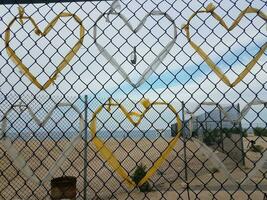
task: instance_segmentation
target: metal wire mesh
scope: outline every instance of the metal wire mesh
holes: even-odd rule
[[[77,179],[75,194],[78,199],[266,199],[267,185],[266,175],[267,151],[267,116],[266,19],[266,2],[261,0],[246,1],[217,0],[213,2],[202,0],[191,1],[159,0],[125,0],[110,2],[105,1],[0,5],[1,28],[0,51],[0,135],[0,199],[53,199],[51,182],[52,178],[72,176]],[[138,174],[138,169],[142,168],[143,175]]]

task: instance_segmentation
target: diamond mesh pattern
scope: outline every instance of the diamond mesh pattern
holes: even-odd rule
[[[199,10],[212,9],[210,1],[202,0],[189,1],[181,0],[123,0],[119,2],[121,9],[110,12],[112,1],[94,1],[59,3],[21,4],[21,15],[31,17],[42,32],[59,13],[66,12],[79,17],[85,30],[82,45],[63,70],[59,70],[59,66],[80,39],[80,24],[72,17],[60,18],[47,35],[43,36],[37,35],[32,23],[29,19],[19,20],[18,4],[0,5],[1,20],[0,57],[0,199],[52,199],[50,179],[63,176],[73,176],[77,178],[76,190],[76,199],[266,199],[267,187],[267,110],[267,68],[266,49],[246,75],[236,86],[230,87],[215,73],[218,67],[232,84],[246,68],[249,62],[257,58],[257,53],[267,45],[266,20],[261,13],[267,13],[266,1],[260,0],[246,1],[214,0],[214,11],[223,19],[218,21],[211,13],[197,13],[187,25],[190,17]],[[127,182],[105,158],[95,144],[95,138],[100,138],[113,154],[131,179],[138,165],[145,164],[147,174],[174,139],[177,133],[175,123],[178,115],[182,122],[180,138],[165,160],[147,180],[153,191],[140,193],[140,186],[128,187]],[[123,105],[132,116],[133,121],[137,121],[139,116],[146,108],[141,102],[145,99],[154,102],[166,102],[176,109],[175,115],[166,105],[158,106],[149,106],[146,113],[138,126],[129,121],[118,105]],[[9,24],[16,16],[18,18],[10,28],[10,40],[9,45],[27,69],[23,71],[20,65],[15,62],[7,51],[6,34]],[[258,10],[254,13],[246,14],[232,30],[228,30],[221,25],[222,20],[229,27],[235,22],[239,14],[249,6]],[[42,86],[58,71],[57,77],[47,89],[39,89],[28,76],[29,71]],[[101,105],[105,105],[97,117],[97,131],[95,137],[89,127],[96,111]],[[59,158],[64,158],[65,149],[80,132],[81,136],[62,164]],[[193,49],[191,40],[208,55],[204,59],[199,50]],[[159,64],[152,74],[146,73],[149,68],[153,68],[153,61],[159,60]],[[146,15],[154,11],[164,13],[164,15],[148,15],[146,21],[142,21]],[[46,174],[52,170],[56,163],[61,164],[48,178]],[[110,56],[110,58],[95,44],[99,43]],[[145,82],[138,86],[138,80],[146,75]],[[176,42],[168,50],[168,44],[174,37]],[[216,64],[216,70],[209,65],[208,59]],[[108,102],[112,98],[118,104],[111,106]],[[190,38],[187,38],[186,27],[190,29]],[[12,148],[7,148],[7,141],[12,143]],[[19,152],[14,157],[10,149]],[[94,39],[94,26],[98,32]],[[118,63],[119,68],[115,67],[114,60]],[[162,56],[160,52],[165,52],[167,56]],[[61,102],[68,106],[60,106]]]

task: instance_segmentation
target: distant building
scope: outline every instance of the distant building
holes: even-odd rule
[[[206,131],[211,131],[215,129],[227,128],[228,129],[235,128],[237,127],[242,128],[240,124],[235,124],[235,125],[227,118],[224,115],[220,108],[216,108],[210,111],[204,111],[204,113],[193,117],[193,133],[198,135],[202,134]],[[236,120],[240,117],[240,112],[238,108],[238,105],[231,105],[233,106],[223,107],[223,108],[228,115],[228,117],[232,120]],[[185,131],[186,135],[189,135],[189,124],[187,120],[186,127],[187,127]]]
[[[192,134],[198,136],[202,135],[205,131],[211,131],[215,129],[226,128],[230,129],[236,127],[242,128],[240,124],[238,124],[234,125],[228,118],[226,118],[220,108],[216,108],[210,111],[208,111],[204,110],[204,106],[198,110],[202,110],[202,114],[197,115],[193,115],[192,126]],[[223,107],[223,108],[228,115],[232,120],[235,120],[239,118],[240,114],[240,112],[238,108],[238,105],[231,105],[233,106]],[[183,133],[186,137],[190,137],[190,125],[189,120],[186,120],[184,124],[185,124],[185,129],[184,127]],[[177,131],[176,128],[176,124],[173,124],[171,128],[172,130],[172,136],[176,136],[175,135]]]
[[[192,136],[198,137],[200,140],[208,145],[213,149],[225,153],[232,159],[238,163],[245,165],[244,152],[244,147],[242,137],[243,139],[242,131],[238,131],[241,129],[242,130],[241,124],[236,124],[232,123],[229,119],[233,120],[237,120],[240,116],[240,112],[237,104],[232,106],[223,107],[229,118],[228,118],[226,118],[220,108],[216,108],[210,111],[207,111],[202,108],[203,113],[198,115],[193,116],[193,121],[186,120],[184,124],[183,136],[190,139],[190,126],[192,126]],[[173,137],[177,132],[177,127],[175,123],[171,127],[172,131],[171,132]],[[234,128],[232,133],[231,131],[227,133],[219,130],[224,129],[231,129]],[[213,131],[217,129],[219,131]]]

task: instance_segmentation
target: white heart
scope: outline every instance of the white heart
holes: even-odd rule
[[[134,27],[129,23],[127,19],[124,15],[113,10],[107,13],[103,13],[96,21],[94,25],[94,35],[93,35],[96,46],[100,52],[118,71],[124,79],[134,87],[137,87],[144,83],[153,73],[159,66],[165,58],[169,53],[175,43],[177,36],[177,28],[173,19],[166,13],[160,12],[162,11],[153,11],[147,14],[140,22],[136,28],[132,28]],[[142,73],[140,78],[138,79],[137,83],[133,83],[133,81],[131,80],[126,72],[106,49],[97,42],[97,25],[98,21],[106,15],[111,15],[116,15],[121,19],[123,20],[125,24],[133,33],[137,33],[144,25],[146,21],[149,16],[155,16],[157,15],[166,17],[172,24],[173,26],[174,31],[172,40],[168,43],[164,49],[157,55],[155,59],[151,62],[149,67]]]
[[[247,104],[241,111],[237,119],[232,119],[229,115],[227,111],[219,104],[214,102],[203,102],[198,105],[194,110],[190,112],[188,109],[186,110],[187,114],[190,114],[189,124],[190,134],[192,136],[193,127],[192,122],[193,121],[195,112],[203,105],[208,105],[215,106],[219,107],[219,108],[227,119],[234,125],[240,123],[241,121],[249,111],[253,105],[263,105],[267,108],[267,102],[259,99],[254,99],[254,100]],[[232,183],[236,184],[235,180],[233,178],[230,173],[225,166],[219,159],[213,151],[206,145],[202,142],[194,138],[192,138],[194,144],[200,148],[203,148],[205,153],[206,158],[211,160],[214,167],[219,168],[223,171],[223,172],[229,179]],[[251,179],[257,172],[258,171],[264,167],[264,163],[266,162],[267,158],[267,151],[265,151],[261,159],[256,163],[256,167],[249,173],[245,180],[242,181],[242,185],[245,185],[249,179]]]
[[[69,103],[58,103],[46,116],[43,121],[39,120],[37,116],[34,113],[31,108],[26,105],[18,104],[20,105],[13,105],[4,115],[0,134],[0,138],[2,138],[5,148],[16,168],[22,172],[28,179],[40,185],[48,181],[55,173],[61,166],[74,149],[75,146],[77,145],[81,138],[84,127],[84,121],[78,109],[73,105]],[[11,111],[15,109],[16,107],[20,108],[20,112],[27,110],[30,114],[33,120],[40,126],[45,125],[52,115],[55,110],[60,107],[70,107],[74,109],[79,115],[80,123],[80,131],[78,135],[73,137],[69,143],[65,145],[64,149],[61,153],[57,159],[53,164],[47,173],[42,179],[41,182],[39,179],[34,173],[30,166],[27,163],[19,151],[14,146],[9,138],[5,136],[5,132],[7,125],[8,115]]]
[[[235,185],[238,184],[232,176],[231,174],[226,167],[214,152],[205,144],[197,139],[193,137],[191,138],[194,144],[196,145],[199,150],[203,149],[202,153],[203,152],[206,158],[212,162],[213,167],[215,167],[224,173],[229,180]],[[258,171],[265,171],[263,170],[266,160],[267,162],[267,151],[265,151],[262,156],[261,159],[256,162],[256,166],[249,172],[244,180],[242,180],[242,186],[247,184],[248,180],[250,180],[255,176]]]

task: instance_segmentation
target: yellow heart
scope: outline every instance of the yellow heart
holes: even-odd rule
[[[56,16],[45,28],[43,32],[41,31],[35,21],[32,17],[26,16],[24,14],[24,9],[20,7],[19,10],[19,15],[14,18],[9,24],[5,32],[5,40],[6,50],[8,54],[12,60],[28,78],[31,82],[41,90],[44,90],[48,88],[56,79],[58,75],[69,63],[78,51],[82,45],[84,37],[85,29],[82,24],[82,22],[80,18],[76,15],[71,13],[65,12],[63,12]],[[48,81],[43,85],[41,85],[37,79],[30,71],[28,67],[24,65],[21,59],[17,56],[15,52],[10,46],[10,36],[11,28],[13,24],[16,20],[19,20],[22,25],[24,24],[24,20],[28,19],[31,22],[35,29],[35,33],[40,36],[46,36],[53,28],[56,24],[59,19],[63,18],[65,17],[73,17],[78,24],[79,24],[80,30],[80,34],[79,39],[77,42],[68,53],[63,60],[58,66]]]
[[[254,13],[266,21],[267,17],[264,13],[257,9],[252,7],[248,7],[244,10],[243,10],[229,28],[224,21],[218,14],[214,12],[215,8],[213,4],[209,4],[205,10],[201,10],[194,13],[189,19],[187,23],[183,28],[184,28],[186,32],[186,36],[190,44],[195,50],[209,66],[223,82],[231,88],[236,86],[239,82],[243,80],[246,75],[247,75],[257,62],[264,53],[267,48],[267,42],[263,45],[254,57],[247,65],[243,71],[239,74],[236,80],[232,83],[230,81],[227,77],[220,69],[209,57],[200,46],[199,46],[191,40],[190,32],[189,29],[190,21],[199,13],[211,13],[212,16],[228,31],[230,31],[234,29],[245,15],[249,13]]]
[[[143,177],[141,181],[137,184],[140,186],[144,184],[157,170],[167,158],[176,144],[181,134],[182,124],[178,114],[175,108],[171,105],[165,102],[153,102],[151,103],[147,100],[140,101],[144,107],[144,111],[142,113],[134,112],[128,112],[126,108],[122,105],[112,101],[112,98],[108,102],[98,107],[96,111],[94,112],[90,126],[92,136],[92,140],[98,150],[102,156],[109,164],[120,177],[127,182],[128,186],[132,187],[137,185],[133,182],[127,171],[123,168],[116,157],[113,153],[105,144],[101,139],[97,137],[96,132],[97,134],[97,116],[106,105],[107,109],[111,113],[111,105],[120,108],[120,109],[126,117],[134,126],[138,126],[149,109],[156,105],[164,105],[168,107],[176,116],[177,128],[177,133],[168,146],[157,160],[153,165],[147,172],[145,177]],[[133,120],[133,116],[138,117],[138,120],[136,121]]]

